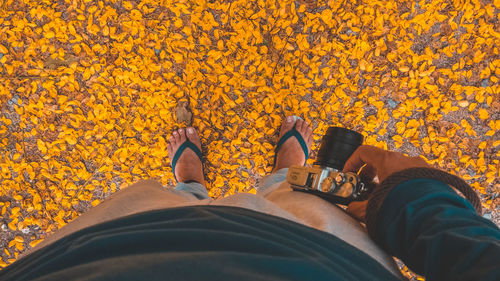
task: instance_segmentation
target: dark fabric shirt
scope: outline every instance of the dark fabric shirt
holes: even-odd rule
[[[399,280],[371,257],[334,236],[285,219],[241,208],[218,206],[192,206],[149,212],[130,216],[90,227],[72,234],[15,262],[0,272],[0,280],[239,280]],[[392,190],[380,211],[384,217],[376,228],[385,238],[382,246],[392,254],[400,258],[416,271],[426,275],[429,280],[500,280],[500,231],[493,223],[476,215],[469,203],[457,195],[446,185],[435,180],[417,179],[403,183]]]
[[[391,254],[403,260],[407,266],[416,272],[425,276],[427,281],[442,280],[449,280],[500,281],[500,231],[494,223],[476,214],[473,206],[465,199],[459,196],[449,187],[439,181],[427,179],[414,179],[398,185],[388,194],[378,214],[377,231],[377,236],[382,238],[381,246]]]

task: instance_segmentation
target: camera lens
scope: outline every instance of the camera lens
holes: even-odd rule
[[[344,168],[345,163],[352,154],[363,142],[363,135],[357,132],[345,128],[337,127],[329,127],[325,135],[323,136],[315,165],[326,166],[333,168],[340,171]]]

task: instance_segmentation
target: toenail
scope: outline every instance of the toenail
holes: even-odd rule
[[[292,122],[293,118],[292,116],[288,116],[286,119],[286,122],[289,122],[287,123]]]
[[[179,133],[182,134],[183,133],[183,129],[179,129]]]
[[[189,134],[194,134],[194,129],[192,128],[188,128],[187,130]]]

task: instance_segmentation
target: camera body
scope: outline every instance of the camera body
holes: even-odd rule
[[[356,173],[349,172],[345,173],[329,167],[323,167],[316,165],[311,166],[313,167],[291,166],[287,174],[287,181],[294,190],[312,193],[338,204],[346,205],[353,201],[364,199],[369,191]]]
[[[361,180],[358,174],[353,172],[342,172],[344,166],[347,160],[352,154],[363,142],[363,135],[357,132],[340,127],[329,127],[322,139],[316,162],[311,167],[293,166],[289,168],[287,175],[287,181],[294,190],[315,194],[327,200],[337,204],[347,205],[353,201],[360,201],[365,199],[371,190]]]

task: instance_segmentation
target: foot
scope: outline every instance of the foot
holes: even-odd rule
[[[187,147],[178,159],[175,169],[175,176],[179,182],[184,182],[193,180],[205,185],[203,173],[202,164],[195,152],[188,148]],[[180,129],[173,132],[169,139],[169,143],[167,147],[171,164],[174,156],[181,144],[185,142],[187,138],[201,150],[201,142],[198,134],[194,128],[190,127],[186,129]]]
[[[302,166],[306,161],[304,153],[300,144],[295,137],[291,137],[284,142],[281,147],[277,154],[276,159],[276,166],[272,172],[276,171],[283,168],[288,168],[293,165],[297,165]],[[294,116],[288,116],[283,123],[280,132],[280,139],[285,133],[289,131],[295,126],[296,129],[302,136],[307,145],[308,150],[310,151],[311,146],[313,138],[312,137],[312,129],[306,121],[299,119],[294,123]]]

